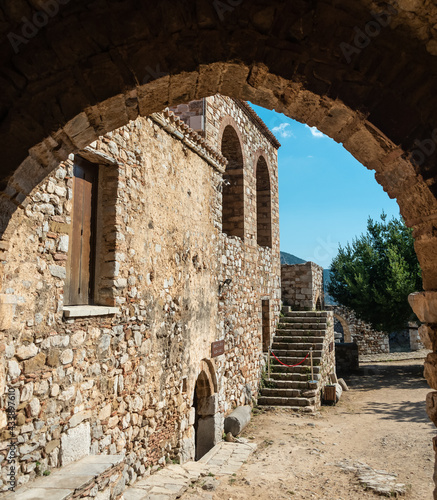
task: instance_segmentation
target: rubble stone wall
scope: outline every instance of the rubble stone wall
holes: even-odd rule
[[[307,262],[303,264],[287,265],[281,265],[281,277],[282,299],[284,304],[288,305],[297,310],[319,310],[324,308],[323,289],[323,268],[312,262]]]
[[[280,309],[280,273],[277,174],[277,155],[275,146],[232,100],[214,97],[209,106],[227,104],[226,108],[212,110],[218,125],[229,114],[239,119],[244,154],[246,238],[228,237],[221,232],[221,193],[223,164],[195,151],[195,138],[181,127],[174,133],[175,121],[140,118],[94,142],[82,155],[98,164],[101,182],[98,213],[97,303],[116,308],[111,315],[65,318],[63,303],[72,209],[72,155],[36,187],[20,209],[13,214],[2,240],[2,281],[0,290],[5,319],[0,322],[0,409],[1,457],[4,462],[11,436],[6,426],[7,393],[12,390],[16,401],[16,432],[18,436],[18,484],[23,484],[35,475],[36,461],[42,469],[54,468],[87,454],[127,454],[126,485],[142,475],[151,465],[175,458],[191,459],[194,452],[194,389],[201,370],[208,371],[218,397],[218,412],[223,415],[257,395],[262,361],[262,299],[270,301],[271,332],[275,329]],[[260,149],[269,166],[271,179],[273,248],[256,246],[256,184],[252,166]],[[225,353],[211,360],[211,342],[225,339]],[[6,467],[2,467],[2,488],[7,489]],[[82,443],[71,452],[72,441]]]
[[[359,355],[386,353],[390,353],[389,336],[386,332],[377,331],[369,324],[357,318],[354,312],[341,306],[329,306],[328,309],[332,309],[334,313],[334,317],[340,319],[344,332],[344,343],[354,342],[358,345]],[[343,327],[346,323],[347,328]]]

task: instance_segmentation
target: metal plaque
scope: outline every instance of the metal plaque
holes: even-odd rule
[[[224,340],[219,340],[221,341],[218,341],[211,343],[211,357],[213,358],[218,356],[224,354],[225,345]]]

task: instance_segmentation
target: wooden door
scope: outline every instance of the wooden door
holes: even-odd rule
[[[67,273],[66,286],[64,292],[64,300],[66,305],[78,305],[91,304],[93,295],[95,247],[95,215],[97,180],[97,166],[77,156],[74,163],[72,224],[69,242],[69,256],[67,266]]]

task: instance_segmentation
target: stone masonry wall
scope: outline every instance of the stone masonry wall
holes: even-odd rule
[[[312,310],[324,308],[323,291],[323,268],[312,262],[307,262],[303,264],[289,265],[281,265],[281,277],[282,299],[284,304],[288,305],[297,310]]]
[[[175,458],[184,460],[194,457],[194,388],[205,359],[217,386],[218,411],[224,415],[240,404],[249,403],[257,393],[262,361],[262,300],[270,300],[270,320],[272,333],[279,317],[280,299],[279,238],[276,147],[231,99],[215,96],[206,100],[218,125],[229,114],[239,125],[245,159],[244,165],[246,238],[228,237],[221,232],[221,189],[223,166],[218,155],[196,152],[189,131],[174,133],[175,119],[141,118],[101,138],[83,152],[83,157],[100,164],[101,193],[98,210],[98,299],[107,306],[114,307],[113,314],[74,318],[64,317],[63,289],[67,266],[72,204],[72,156],[39,185],[11,219],[3,238],[2,255],[3,278],[0,291],[7,311],[0,325],[0,409],[1,455],[4,462],[10,435],[6,428],[7,392],[13,391],[17,405],[18,483],[22,484],[34,477],[37,460],[42,470],[57,467],[88,454],[126,454],[127,471],[123,480],[127,485],[146,472],[147,467]],[[252,165],[261,150],[271,173],[273,248],[256,246],[256,183]],[[211,359],[211,342],[225,339],[225,354]],[[6,488],[6,469],[2,465],[1,488]],[[217,147],[218,136],[209,135],[209,142]]]
[[[328,309],[332,310],[335,318],[339,319],[343,327],[344,335],[344,343],[353,342],[358,345],[359,355],[386,353],[390,352],[389,341],[389,335],[385,332],[375,331],[371,325],[357,318],[354,312],[341,306],[328,306]]]
[[[334,329],[333,314],[329,311],[326,319],[327,325],[324,338],[321,359],[323,360],[321,366],[319,388],[324,388],[326,384],[331,384],[331,380],[330,375],[336,372],[335,348],[334,333]]]

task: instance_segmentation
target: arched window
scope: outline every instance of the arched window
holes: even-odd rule
[[[240,141],[236,132],[232,126],[227,125],[223,131],[221,152],[228,162],[224,176],[222,212],[222,231],[229,236],[237,236],[244,239],[244,197],[243,156]]]
[[[260,156],[257,162],[256,169],[256,183],[257,217],[257,244],[263,246],[271,248],[272,244],[271,210],[271,197],[270,180],[268,168],[266,161],[263,156]]]

